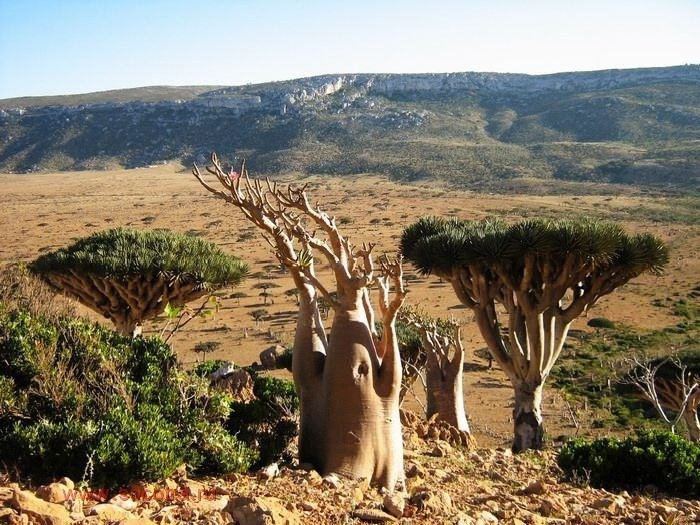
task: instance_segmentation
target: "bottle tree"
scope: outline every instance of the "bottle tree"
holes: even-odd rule
[[[287,268],[299,292],[299,309],[293,348],[292,371],[300,402],[299,460],[313,465],[323,475],[333,472],[355,478],[365,478],[393,491],[403,478],[403,449],[399,413],[399,394],[401,387],[401,363],[396,332],[396,315],[404,300],[404,292],[400,261],[383,258],[377,267],[374,260],[372,244],[356,248],[340,232],[333,217],[310,203],[304,188],[279,188],[268,181],[250,180],[243,164],[239,172],[225,170],[216,155],[212,155],[212,164],[207,169],[214,179],[207,179],[196,165],[193,174],[207,190],[231,204],[259,229],[273,249],[280,263]],[[325,261],[333,277],[335,290],[316,275],[316,256]],[[322,298],[334,312],[330,335],[324,326],[321,311]],[[370,297],[370,288],[377,286],[376,312]],[[383,328],[380,336],[375,325],[375,316]]]
[[[119,332],[126,335],[139,335],[143,322],[163,313],[167,305],[180,306],[209,294],[216,289],[239,284],[247,276],[248,266],[237,257],[226,254],[213,243],[197,237],[160,230],[145,231],[118,228],[92,234],[67,247],[42,255],[30,264],[30,270],[37,274],[51,286],[111,320]]]
[[[402,254],[424,274],[434,274],[450,282],[460,302],[472,310],[479,329],[493,357],[510,379],[514,389],[514,452],[543,446],[542,392],[546,380],[563,347],[571,323],[604,296],[644,272],[659,273],[668,261],[668,250],[661,240],[650,234],[628,234],[615,224],[585,219],[575,220],[528,220],[511,225],[495,220],[470,221],[456,219],[422,218],[404,230],[401,241]]]
[[[426,417],[447,423],[466,435],[471,434],[464,404],[463,381],[464,348],[461,342],[461,327],[455,320],[433,319],[418,310],[406,308],[400,313],[400,320],[416,330],[425,374],[426,408]]]

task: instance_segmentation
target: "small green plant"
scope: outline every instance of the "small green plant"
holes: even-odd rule
[[[254,467],[264,466],[283,457],[292,439],[296,436],[299,405],[299,400],[292,382],[269,377],[255,375],[254,380],[254,393],[257,399],[247,402],[233,401],[227,425],[228,431],[247,443],[255,444],[260,457]]]
[[[661,431],[645,431],[634,437],[629,437],[623,440],[608,437],[588,442],[581,438],[570,441],[563,446],[559,454],[558,462],[568,479],[589,479],[593,486],[611,489],[630,488],[639,488],[650,484],[675,495],[694,498],[700,496],[700,446],[672,433]]]

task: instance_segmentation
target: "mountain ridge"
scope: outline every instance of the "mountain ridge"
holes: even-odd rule
[[[210,150],[247,156],[250,166],[262,175],[289,172],[347,174],[378,173],[405,180],[436,178],[462,187],[509,188],[508,182],[534,180],[617,183],[643,187],[670,188],[696,192],[700,170],[700,65],[679,66],[533,75],[510,73],[338,74],[243,86],[154,86],[77,95],[0,99],[0,171],[20,172],[143,166],[167,160],[202,161]]]

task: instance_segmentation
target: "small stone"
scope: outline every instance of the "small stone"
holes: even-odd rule
[[[410,464],[406,471],[406,477],[411,478],[424,475],[423,471],[419,465],[415,463],[411,463],[413,464]]]
[[[479,513],[477,517],[477,523],[478,523],[480,519],[483,523],[498,523],[498,519],[495,515],[488,511],[484,510]]]
[[[307,511],[314,511],[318,509],[318,505],[312,502],[309,502],[306,501],[299,503],[299,506],[302,510]]]
[[[452,451],[452,447],[445,441],[438,441],[436,445],[432,450],[431,455],[435,457],[445,457],[449,455]]]
[[[83,500],[81,496],[77,493],[73,493],[71,497],[64,502],[64,505],[68,511],[72,514],[81,514],[82,516],[83,510]]]
[[[181,494],[187,497],[200,498],[205,494],[206,488],[204,484],[196,481],[190,480],[182,480],[180,483],[181,490]]]
[[[277,463],[273,463],[267,466],[260,469],[257,474],[257,477],[262,480],[270,480],[275,478],[279,476],[280,472],[279,466]]]
[[[109,503],[128,511],[132,511],[137,508],[137,504],[130,496],[123,494],[118,494],[109,500]]]
[[[224,496],[212,497],[208,495],[206,497],[194,499],[188,502],[188,507],[201,513],[211,513],[224,510],[228,506],[229,500],[229,496]]]
[[[592,502],[590,505],[592,508],[600,510],[606,510],[614,514],[618,513],[625,505],[625,499],[619,496],[615,496],[613,497],[608,497],[600,498]]]
[[[361,487],[357,486],[353,488],[352,495],[352,500],[354,504],[355,504],[359,503],[363,501],[365,496],[364,492]]]
[[[323,483],[323,479],[319,473],[315,470],[310,470],[307,475],[306,479],[311,486],[319,486]]]
[[[464,513],[459,513],[455,518],[454,525],[475,525],[475,519],[470,516]]]
[[[543,494],[548,490],[544,484],[540,479],[531,483],[526,487],[520,491],[520,494],[527,495],[541,495]]]
[[[439,490],[435,491],[424,489],[418,489],[411,498],[411,503],[417,506],[419,510],[429,512],[438,515],[449,514],[453,509],[451,498],[447,492]]]
[[[230,513],[233,518],[237,521],[238,525],[301,525],[297,515],[288,510],[279,499],[272,497],[256,497],[252,498],[240,497],[236,497],[231,500],[226,508],[226,512]]]
[[[156,525],[153,521],[147,518],[130,518],[124,519],[119,521],[117,525]]]
[[[92,506],[89,514],[99,516],[104,521],[118,521],[134,517],[128,510],[124,509],[117,505],[110,503],[103,503]]]
[[[388,513],[397,518],[402,518],[405,508],[406,502],[403,496],[397,493],[392,494],[388,494],[384,497],[383,504],[384,507]]]
[[[7,522],[10,525],[29,525],[29,516],[26,514],[18,514],[14,513],[6,516]]]
[[[9,505],[9,502],[13,499],[14,493],[14,489],[10,487],[0,487],[0,505]]]
[[[660,504],[655,505],[653,510],[665,518],[671,517],[676,515],[680,513],[677,508],[666,505]]]
[[[171,478],[166,478],[163,482],[166,488],[172,491],[178,490],[179,486],[177,482]]]
[[[338,475],[334,473],[331,473],[325,476],[324,476],[322,480],[324,485],[331,488],[335,489],[339,489],[342,485],[342,483]]]
[[[391,522],[396,521],[395,517],[389,514],[378,509],[368,508],[357,508],[352,513],[352,517],[360,519],[365,521],[381,523],[384,522]]]
[[[566,503],[562,501],[553,495],[550,495],[541,501],[539,511],[543,516],[557,518],[566,518],[569,512],[569,509]],[[571,510],[573,512],[573,506]],[[582,513],[586,511],[582,511]]]
[[[250,373],[244,369],[240,368],[235,368],[226,374],[218,377],[214,379],[213,377],[216,372],[209,377],[212,382],[212,388],[218,390],[232,394],[234,400],[242,402],[248,402],[256,399],[254,391],[254,381]]]

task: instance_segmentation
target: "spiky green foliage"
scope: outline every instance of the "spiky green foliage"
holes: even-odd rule
[[[474,311],[476,322],[491,354],[510,379],[517,394],[513,420],[515,431],[514,450],[543,446],[541,397],[535,395],[543,386],[561,352],[572,321],[604,296],[643,272],[659,273],[668,261],[668,250],[661,240],[649,234],[629,235],[616,224],[589,219],[561,220],[527,220],[510,225],[498,220],[465,221],[430,217],[421,219],[404,230],[401,242],[402,254],[424,274],[434,273],[450,282],[459,300]]]
[[[96,233],[80,240],[68,247],[42,255],[29,266],[31,270],[40,274],[71,271],[118,279],[130,276],[151,273],[161,273],[186,281],[195,281],[204,286],[238,285],[248,272],[248,266],[238,258],[227,254],[211,242],[198,237],[171,232],[167,230],[138,230],[118,228]]]
[[[67,247],[41,256],[30,265],[31,270],[40,275],[49,284],[111,320],[122,334],[138,333],[138,328],[144,321],[154,318],[170,307],[179,307],[203,296],[220,287],[238,284],[247,274],[248,266],[236,257],[226,254],[213,244],[200,238],[175,233],[164,230],[142,231],[118,228],[94,234]]]
[[[592,270],[614,269],[619,279],[620,273],[628,279],[645,272],[660,273],[668,260],[668,249],[660,239],[648,233],[629,235],[619,226],[612,223],[587,219],[566,220],[527,220],[512,225],[496,220],[466,221],[427,217],[406,228],[401,238],[401,249],[404,256],[426,274],[448,275],[456,269],[471,265],[507,269],[513,277],[521,276],[528,256],[535,257],[540,264],[540,282],[545,279],[544,271],[551,271],[555,268],[546,269],[545,264],[560,267],[567,257],[573,258],[573,266]]]

